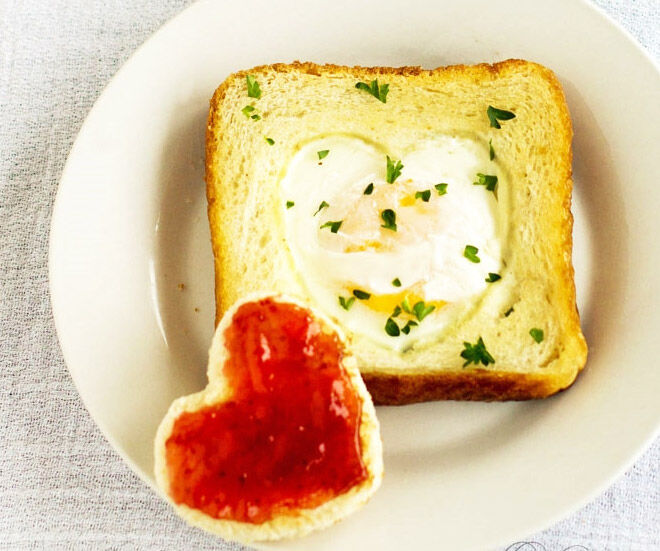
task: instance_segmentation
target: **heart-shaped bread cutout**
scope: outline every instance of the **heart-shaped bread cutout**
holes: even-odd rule
[[[159,428],[155,444],[155,468],[158,485],[187,521],[222,536],[244,542],[298,536],[335,522],[365,502],[379,485],[382,475],[382,452],[375,410],[351,356],[346,355],[343,337],[327,318],[286,297],[262,296],[244,300],[227,312],[215,332],[208,369],[209,385],[202,392],[175,400]]]

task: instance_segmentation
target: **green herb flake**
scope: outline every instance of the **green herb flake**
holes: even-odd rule
[[[356,297],[347,297],[339,296],[338,298],[340,306],[347,311],[351,308],[356,299],[354,298]]]
[[[477,255],[479,249],[477,247],[470,245],[466,245],[465,249],[464,250],[464,257],[474,263],[479,263],[480,259]]]
[[[373,183],[369,183],[367,187],[365,189],[363,193],[365,195],[371,195],[374,189],[374,185]]]
[[[507,317],[512,313],[514,312],[514,308],[512,307],[510,307],[504,314],[505,317]]]
[[[406,295],[403,300],[401,304],[403,311],[409,314],[413,313],[411,308],[410,305],[408,296]]]
[[[426,305],[423,301],[419,301],[414,305],[412,309],[418,321],[422,322],[421,321],[427,316],[435,310],[435,305]]]
[[[371,294],[367,292],[358,289],[354,289],[352,293],[354,297],[360,300],[368,300],[371,296]]]
[[[259,85],[255,78],[251,75],[247,75],[246,78],[248,95],[249,97],[259,99],[261,96],[261,90]]]
[[[489,105],[487,109],[487,115],[490,122],[490,126],[500,130],[501,126],[499,121],[504,121],[509,120],[515,118],[515,114],[513,112],[500,109],[494,107]]]
[[[394,161],[387,155],[386,176],[386,182],[392,184],[399,177],[404,166],[400,160]]]
[[[423,202],[429,202],[431,194],[431,190],[425,190],[423,191],[417,191],[415,194],[415,199],[422,199]]]
[[[501,275],[500,275],[496,273],[489,273],[488,276],[489,277],[485,279],[486,282],[491,283],[495,282],[501,279]]]
[[[251,113],[254,111],[255,111],[255,107],[251,105],[247,105],[241,110],[244,115],[249,118]]]
[[[494,160],[495,156],[495,152],[493,147],[492,144],[492,139],[490,139],[489,142],[489,157],[491,161]]]
[[[485,186],[488,191],[495,192],[498,181],[498,177],[495,175],[486,175],[481,173],[477,173],[477,181],[473,182],[473,185],[481,185]]]
[[[373,96],[383,103],[386,103],[386,98],[389,91],[389,84],[385,84],[379,85],[378,81],[377,79],[372,81],[368,84],[364,82],[359,82],[354,86],[358,89],[366,92]]]
[[[257,121],[261,119],[261,116],[257,114],[253,114],[250,118],[253,120]]]
[[[464,342],[464,349],[459,356],[466,360],[462,367],[465,367],[471,363],[477,364],[482,363],[485,367],[491,363],[495,364],[495,360],[487,350],[483,340],[480,336],[476,344],[472,344],[468,342]]]
[[[272,146],[275,142],[272,138],[268,137],[266,137],[265,140],[268,144]]]
[[[329,150],[320,150],[322,151],[317,151],[318,159],[321,160],[325,158],[329,154]]]
[[[314,216],[315,216],[323,209],[329,207],[329,205],[326,201],[322,201],[319,206],[317,210],[313,215]]]
[[[291,200],[287,201],[286,202],[286,208],[288,209],[294,206],[294,201],[289,201]]]
[[[391,281],[393,282],[391,282],[394,287],[401,287],[401,282],[399,278],[396,278]]]
[[[385,222],[380,226],[383,228],[388,229],[393,231],[397,231],[396,219],[396,215],[394,211],[390,209],[386,209],[381,212],[381,219]]]
[[[326,228],[326,227],[330,228],[331,233],[337,233],[343,222],[342,220],[338,221],[329,221],[320,226],[320,229]]]
[[[446,183],[439,183],[434,186],[434,187],[438,193],[439,196],[445,195],[447,192],[448,184]]]
[[[544,333],[542,329],[536,328],[532,328],[529,332],[530,336],[534,339],[536,343],[541,343],[544,339]]]
[[[401,307],[397,305],[394,309],[391,315],[392,318],[394,318],[400,315],[402,311]]]
[[[419,324],[413,320],[408,320],[407,324],[400,330],[406,335],[410,333],[411,328],[416,326]]]
[[[385,331],[389,336],[396,337],[400,335],[400,328],[396,322],[391,317],[387,319],[385,326]]]

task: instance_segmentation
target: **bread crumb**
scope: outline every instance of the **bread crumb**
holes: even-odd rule
[[[194,310],[195,312],[199,312],[200,311],[198,307],[195,307]]]
[[[179,283],[177,286],[178,290],[182,291],[186,288],[185,287],[184,283]]]

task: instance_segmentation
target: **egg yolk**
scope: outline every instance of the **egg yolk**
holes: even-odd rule
[[[423,297],[415,293],[401,292],[401,293],[378,295],[372,295],[365,303],[367,306],[376,311],[389,314],[407,298],[410,305],[413,305],[420,301],[424,301]],[[446,301],[439,300],[426,302],[427,305],[432,305],[438,308],[440,308],[448,303]]]
[[[417,186],[412,180],[398,181],[393,185],[378,181],[371,195],[361,197],[359,201],[353,201],[348,198],[335,198],[325,214],[328,219],[342,221],[339,231],[333,234],[326,228],[319,227],[317,231],[319,242],[323,248],[331,251],[347,253],[370,251],[391,252],[407,246],[424,237],[427,233],[435,231],[437,226],[443,224],[443,219],[435,215],[436,205],[415,197]],[[382,212],[389,209],[395,211],[397,231],[386,228],[382,216]]]
[[[416,286],[411,289],[389,294],[373,294],[367,299],[360,301],[374,311],[390,315],[397,306],[401,307],[402,303],[407,300],[408,304],[412,306],[420,301],[426,300]],[[442,308],[448,302],[440,300],[430,301],[424,303],[427,305],[432,305],[437,309]],[[347,291],[347,294],[351,294],[352,290],[360,287],[356,285]]]
[[[347,253],[374,252],[392,252],[402,247],[412,240],[422,238],[426,230],[438,223],[433,206],[416,196],[418,186],[411,179],[398,181],[396,187],[382,182],[375,188],[372,197],[366,197],[357,204],[343,205],[344,214],[341,228],[339,234],[328,235],[328,231],[320,233],[320,239],[334,247],[341,242],[342,252]],[[364,289],[371,293],[370,299],[360,301],[372,310],[389,316],[397,306],[401,306],[406,299],[411,306],[421,301],[438,309],[448,303],[442,300],[426,301],[421,284],[417,284],[404,290],[393,293],[373,293],[371,289]],[[395,208],[397,219],[397,232],[384,227],[380,214],[391,206]],[[358,284],[346,290],[349,296],[354,288],[363,289]]]

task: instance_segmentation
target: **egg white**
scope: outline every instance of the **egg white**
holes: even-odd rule
[[[352,332],[363,335],[388,348],[400,351],[438,338],[444,329],[476,303],[492,283],[485,282],[490,272],[501,274],[503,246],[506,232],[506,180],[497,163],[489,158],[488,144],[468,137],[442,135],[423,141],[407,152],[388,152],[356,136],[333,135],[318,138],[303,145],[292,158],[280,185],[286,237],[297,270],[313,298],[326,311]],[[421,299],[426,304],[437,304],[435,310],[421,321],[404,312],[394,319],[401,328],[409,318],[418,322],[407,335],[391,336],[383,329],[391,312],[383,306],[400,300],[408,292],[410,306]],[[394,183],[386,182],[386,157],[388,153],[393,161],[402,160],[403,168]],[[496,193],[474,184],[478,173],[496,175],[499,181]],[[354,300],[348,311],[340,305],[339,296],[349,299],[354,288],[371,294],[368,300]],[[385,228],[381,214],[386,208],[396,212],[396,231]],[[463,255],[467,244],[477,247],[480,262],[473,263]],[[431,191],[429,202],[414,197],[416,191]],[[323,224],[334,221],[342,223],[336,234]],[[440,195],[434,186],[440,183],[447,183],[446,194]],[[374,191],[368,195],[363,192],[372,183]],[[402,283],[399,288],[392,284],[396,277]],[[330,151],[320,160],[318,151]],[[286,201],[292,201],[295,205],[286,209]],[[323,201],[330,206],[319,209]]]

